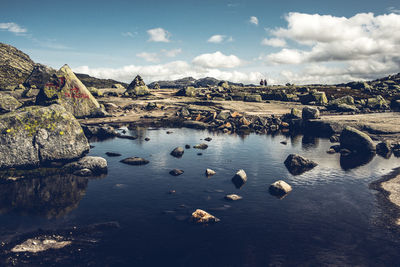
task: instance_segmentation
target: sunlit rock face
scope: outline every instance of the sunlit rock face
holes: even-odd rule
[[[80,201],[85,194],[88,183],[88,179],[71,175],[56,175],[43,178],[29,178],[12,181],[12,180],[0,182],[0,214],[12,212],[29,215],[40,216],[48,218],[55,218],[62,217],[78,207]]]

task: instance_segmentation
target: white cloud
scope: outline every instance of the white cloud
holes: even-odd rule
[[[249,20],[249,22],[255,25],[258,25],[259,23],[258,18],[255,16],[251,16]]]
[[[0,23],[0,30],[4,30],[17,34],[22,34],[27,32],[27,29],[22,27],[17,24],[12,22],[7,22],[9,23]]]
[[[261,43],[262,45],[276,47],[285,47],[286,45],[286,41],[284,39],[276,38],[269,38],[271,39],[264,38]]]
[[[233,82],[252,83],[257,83],[264,76],[259,72],[243,72],[234,70],[232,71],[225,71],[215,68],[206,68],[190,64],[184,61],[174,61],[169,63],[145,66],[130,65],[119,68],[91,68],[87,66],[81,66],[73,69],[74,72],[88,74],[95,77],[102,78],[113,79],[129,83],[138,74],[142,76],[147,83],[160,80],[174,80],[190,76],[195,78],[212,77],[222,80],[228,80]]]
[[[400,14],[400,8],[390,7],[386,9],[390,12],[388,13],[393,13]]]
[[[173,49],[169,50],[163,49],[160,51],[162,52],[164,56],[171,58],[175,57],[182,52],[182,49],[178,48],[179,49]]]
[[[158,54],[156,53],[151,53],[144,52],[136,54],[137,57],[142,58],[146,61],[149,62],[158,62],[159,60]]]
[[[241,61],[237,56],[233,55],[225,55],[219,51],[218,51],[214,53],[208,53],[200,55],[194,58],[192,62],[195,65],[207,68],[231,68],[238,67],[242,63]]]
[[[398,72],[400,65],[400,35],[395,33],[400,32],[400,15],[394,13],[376,16],[372,13],[361,13],[349,18],[315,14],[289,13],[285,18],[288,23],[287,27],[271,30],[270,34],[275,37],[268,40],[268,42],[273,39],[287,39],[299,44],[296,48],[285,48],[278,52],[270,54],[266,57],[269,62],[277,64],[296,64],[303,68],[301,74],[303,79],[293,74],[291,78],[301,80],[308,80],[314,77],[316,81],[326,80],[322,76],[311,71],[310,65],[316,63],[320,64],[329,63],[341,64],[342,72],[338,73],[337,68],[332,69],[328,67],[323,70],[330,70],[324,74],[339,80],[350,79],[376,78],[379,73],[383,75]]]
[[[154,42],[170,42],[170,40],[169,39],[171,34],[169,32],[162,28],[155,28],[147,31],[147,32],[149,35],[149,40],[147,41]]]
[[[222,43],[224,40],[226,36],[222,35],[214,35],[210,37],[207,41],[207,42],[212,43]]]

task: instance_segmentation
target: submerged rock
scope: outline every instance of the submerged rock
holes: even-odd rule
[[[278,196],[280,197],[285,195],[292,191],[292,187],[284,181],[283,180],[279,180],[270,185],[269,190],[269,192],[273,195]]]
[[[38,239],[34,238],[36,239],[29,239],[11,249],[12,252],[16,253],[21,252],[25,252],[36,253],[44,251],[51,249],[60,249],[71,244],[73,242],[69,241],[59,241],[55,239]]]
[[[170,154],[175,157],[179,157],[178,158],[183,156],[184,152],[184,149],[181,147],[176,147]]]
[[[193,147],[196,149],[200,149],[204,150],[208,148],[208,145],[204,143],[200,144],[198,144]]]
[[[143,158],[139,157],[131,157],[124,159],[120,161],[120,162],[130,165],[145,165],[149,163],[149,161]]]
[[[200,209],[197,209],[197,210],[193,212],[190,218],[191,221],[198,224],[205,224],[218,222],[221,220],[219,219],[205,211]]]
[[[83,83],[77,78],[68,65],[65,65],[56,72],[40,91],[36,98],[36,105],[47,105],[57,103],[63,106],[66,110],[70,112],[76,117],[97,116],[101,110],[100,105]]]
[[[291,154],[285,159],[284,163],[287,168],[292,175],[299,175],[307,171],[312,169],[316,166],[318,165],[318,164],[297,154]]]
[[[179,169],[174,169],[172,170],[168,173],[174,176],[178,176],[184,173],[184,171]]]
[[[234,201],[243,199],[242,198],[242,197],[238,195],[234,194],[228,194],[230,195],[226,195],[225,198],[227,200]]]
[[[44,107],[34,106],[21,109],[14,112],[10,112],[0,116],[0,168],[36,167],[42,164],[54,161],[61,161],[79,158],[89,150],[89,144],[79,123],[72,114],[66,111],[64,107],[55,104],[48,107]]]
[[[94,175],[98,175],[102,174],[107,173],[107,162],[104,158],[100,157],[89,156],[85,156],[78,161],[67,164],[64,168],[74,171],[74,174],[77,174],[81,176],[88,176],[92,175],[86,170],[90,170],[90,172]]]
[[[241,188],[247,181],[247,176],[244,170],[243,169],[239,169],[241,170],[237,171],[235,175],[233,176],[232,181],[237,188]]]
[[[376,147],[374,143],[370,137],[367,134],[360,131],[354,128],[350,127],[345,127],[340,136],[340,147],[348,149],[354,153],[374,153],[376,149]]]
[[[122,155],[120,153],[110,152],[106,152],[105,154],[110,157],[118,157]]]

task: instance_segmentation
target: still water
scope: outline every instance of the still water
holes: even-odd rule
[[[400,264],[400,239],[397,232],[385,225],[382,207],[378,203],[376,191],[369,189],[369,184],[400,165],[399,158],[384,159],[376,155],[368,164],[350,169],[341,167],[338,154],[331,155],[326,152],[332,144],[325,139],[250,134],[244,137],[186,129],[139,129],[130,133],[139,136],[138,140],[115,139],[92,143],[95,147],[90,151],[90,155],[107,158],[109,169],[106,177],[88,178],[65,176],[30,179],[0,184],[0,239],[7,243],[16,236],[43,231],[65,234],[62,230],[107,222],[116,222],[120,227],[78,238],[78,243],[60,250],[24,257],[20,264],[33,265],[148,266],[313,266],[330,265],[395,266]],[[295,177],[289,173],[283,163],[289,153],[297,153],[318,163],[317,168]],[[207,226],[190,224],[187,217],[197,208],[205,210],[219,218],[220,222]],[[283,180],[292,185],[293,191],[282,200],[269,194],[267,187],[276,180]],[[206,142],[209,146],[207,150],[186,149],[182,158],[171,157],[170,152],[177,146],[193,145]],[[249,180],[241,189],[237,189],[230,179],[238,169],[245,169]],[[119,163],[121,159],[133,156],[142,157],[149,160],[149,164],[141,166],[132,166]],[[224,199],[225,195],[233,193],[242,196],[242,200],[231,202]],[[168,173],[175,168],[184,170],[184,174],[176,177]],[[206,168],[214,169],[217,174],[209,178],[204,175]],[[119,152],[122,157],[106,157],[105,152]],[[203,140],[207,137],[213,138],[209,143]],[[148,136],[151,141],[143,141]]]

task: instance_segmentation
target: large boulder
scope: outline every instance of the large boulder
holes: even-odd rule
[[[300,102],[303,104],[310,104],[311,102],[315,102],[315,104],[320,105],[326,105],[328,102],[325,92],[319,92],[315,90],[314,91],[310,91],[309,93],[301,95],[299,95]]]
[[[311,107],[304,107],[302,110],[302,119],[306,121],[309,120],[314,119],[318,119],[320,114],[319,110],[317,108]]]
[[[84,176],[99,175],[106,173],[107,173],[108,166],[107,168],[107,162],[104,158],[100,157],[89,156],[85,156],[78,161],[67,164],[64,168],[80,176]],[[86,174],[87,175],[82,175],[82,174]]]
[[[146,85],[141,77],[142,76],[137,75],[133,81],[130,84],[125,92],[126,95],[133,97],[142,96],[150,94],[150,91]]]
[[[371,153],[375,152],[376,148],[375,144],[372,140],[367,134],[360,131],[354,128],[348,126],[343,130],[340,136],[340,142],[341,148],[347,149],[353,152],[354,153]]]
[[[76,159],[80,157],[89,150],[89,144],[79,123],[72,114],[67,111],[63,106],[55,104],[47,107],[34,106],[21,109],[14,112],[10,112],[0,116],[0,169],[9,168],[35,167],[53,161],[60,161]]]
[[[318,165],[318,164],[297,154],[291,154],[285,159],[284,163],[288,170],[292,175],[299,175],[307,171],[312,169]]]
[[[381,95],[377,95],[376,97],[372,98],[368,98],[367,101],[367,107],[371,109],[384,109],[388,107],[388,105],[386,101]]]
[[[13,111],[22,106],[22,104],[16,99],[12,96],[7,94],[0,94],[0,113],[3,113]]]
[[[65,109],[76,117],[80,117],[95,116],[99,114],[99,110],[101,110],[100,105],[83,83],[77,78],[68,65],[65,65],[55,73],[40,91],[36,98],[36,105],[47,105],[55,103],[62,105]]]
[[[198,90],[192,86],[188,86],[184,88],[183,88],[176,93],[177,96],[182,96],[193,97],[197,96],[198,92]]]
[[[241,188],[247,181],[247,175],[243,169],[240,169],[240,170],[236,172],[232,179],[233,184],[237,187],[235,188]]]
[[[42,89],[44,88],[46,84],[50,79],[56,72],[56,70],[50,67],[40,64],[36,64],[28,77],[24,82],[25,87],[30,88],[34,87]]]

